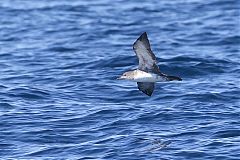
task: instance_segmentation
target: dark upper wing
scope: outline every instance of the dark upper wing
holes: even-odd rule
[[[152,82],[137,82],[138,86],[138,89],[142,91],[144,93],[149,96],[151,96],[154,90],[154,83]]]
[[[138,70],[139,69],[148,72],[152,72],[157,74],[161,74],[159,68],[156,63],[157,63],[156,58],[150,47],[150,44],[147,35],[147,33],[145,32],[134,42],[133,47],[133,48],[138,58],[139,62]]]

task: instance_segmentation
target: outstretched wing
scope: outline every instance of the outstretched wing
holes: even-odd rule
[[[154,83],[152,82],[137,82],[138,88],[138,89],[144,93],[149,96],[151,96],[154,90]]]
[[[133,45],[133,49],[138,57],[139,63],[138,69],[146,72],[150,72],[158,74],[162,74],[161,73],[159,69],[159,68],[156,63],[157,63],[156,58],[150,47],[150,44],[148,39],[147,34],[145,31],[134,43]]]

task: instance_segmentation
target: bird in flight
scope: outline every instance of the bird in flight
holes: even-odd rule
[[[133,47],[133,49],[137,56],[139,62],[138,69],[131,71],[126,72],[121,76],[117,79],[124,80],[129,80],[137,82],[138,88],[138,89],[144,93],[149,96],[151,96],[154,90],[155,81],[156,82],[175,81],[179,81],[183,80],[179,77],[175,76],[170,76],[160,72],[158,65],[157,67],[157,62],[156,57],[152,51],[150,45],[146,32],[145,32],[134,42]]]

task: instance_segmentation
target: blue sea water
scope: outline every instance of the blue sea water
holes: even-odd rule
[[[147,1],[107,0],[86,1],[82,0],[69,1],[64,0],[0,0],[0,159],[126,159],[130,160],[149,159],[204,159],[215,159],[219,160],[240,159],[240,30],[240,2],[236,0],[154,0]],[[179,76],[184,80],[180,82],[158,83],[152,97],[148,97],[137,89],[136,83],[127,81],[116,81],[117,77],[126,71],[137,68],[138,61],[132,49],[133,42],[146,30],[154,52],[158,58],[158,64],[162,72]]]

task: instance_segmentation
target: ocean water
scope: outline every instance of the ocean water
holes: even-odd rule
[[[154,159],[175,160],[186,159],[214,159],[221,160],[240,159],[240,29],[240,2],[236,0],[152,0],[148,1],[106,0],[87,1],[81,0],[70,1],[64,0],[43,0],[39,1],[31,0],[0,0],[0,159],[120,159],[125,160]],[[127,81],[116,81],[117,77],[126,71],[137,68],[138,62],[132,48],[133,42],[146,30],[153,50],[158,59],[158,64],[162,72],[182,77],[183,82],[158,83],[151,98],[138,91],[136,83]]]

